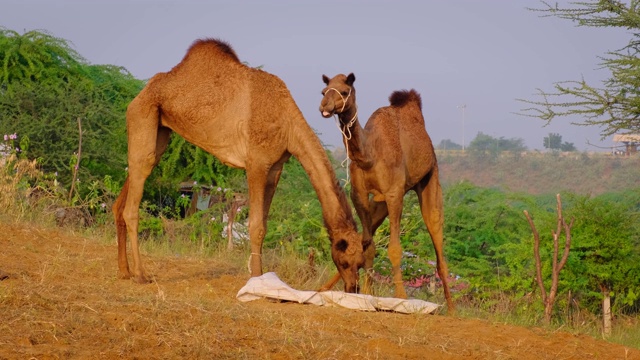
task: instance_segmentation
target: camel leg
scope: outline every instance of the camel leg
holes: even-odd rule
[[[402,254],[402,250],[400,240],[400,224],[403,202],[403,191],[396,194],[385,194],[385,198],[389,212],[390,232],[390,239],[388,247],[388,255],[392,265],[393,282],[395,286],[395,293],[394,297],[399,298],[406,299],[407,297],[403,282],[401,266]]]
[[[143,267],[139,250],[138,236],[139,214],[139,207],[143,192],[144,184],[152,170],[160,160],[162,155],[166,149],[171,134],[171,130],[167,128],[158,128],[155,139],[146,139],[141,141],[137,139],[135,144],[130,145],[130,155],[133,151],[134,155],[129,157],[129,186],[124,209],[123,215],[127,228],[127,233],[131,242],[131,249],[133,257],[133,280],[139,283],[149,283],[150,281],[147,277]],[[142,153],[150,154],[144,150],[151,147],[154,147],[152,162],[149,156],[141,160],[136,155]],[[121,244],[119,240],[119,252],[121,248],[126,249],[126,244]],[[147,140],[154,140],[153,142]]]
[[[336,273],[333,277],[318,290],[320,292],[324,291],[328,291],[332,289],[337,283],[341,278],[341,277],[340,273]]]
[[[267,186],[265,187],[264,200],[263,209],[264,207],[264,219],[265,225],[267,220],[269,211],[272,201],[274,195],[282,172],[284,163],[290,158],[290,154],[286,154],[280,161],[273,165],[269,173],[267,180]]]
[[[141,260],[138,241],[139,207],[146,179],[160,159],[167,146],[171,133],[169,128],[159,127],[160,121],[158,109],[146,107],[140,104],[143,100],[139,96],[129,106],[127,113],[129,146],[128,161],[129,165],[128,186],[124,200],[125,204],[121,216],[126,224],[127,234],[131,242],[131,247],[133,258],[133,280],[139,283],[148,283],[149,281],[144,271]],[[125,245],[119,238],[119,260],[121,276],[126,278],[126,272],[122,273],[126,268],[121,264],[126,263]],[[116,220],[121,215],[116,213]]]
[[[437,263],[437,270],[441,280],[448,308],[451,313],[455,312],[455,306],[451,298],[450,290],[448,284],[448,271],[446,262],[444,257],[443,242],[443,227],[444,221],[442,193],[438,175],[438,170],[436,167],[429,176],[428,174],[416,187],[416,191],[419,201],[423,218],[432,240],[436,255]]]
[[[362,289],[362,293],[371,294],[371,284],[369,272],[372,270],[373,263],[373,259],[375,255],[375,246],[373,242],[373,234],[371,230],[371,215],[369,207],[369,197],[368,193],[365,189],[365,185],[360,180],[358,173],[354,173],[351,180],[352,186],[350,196],[353,204],[361,223],[362,229],[362,242],[365,252],[364,251],[365,261],[364,265],[365,273],[365,282]]]
[[[383,222],[388,215],[388,210],[386,202],[374,202],[372,199],[370,206],[371,229],[370,231],[372,238],[370,246],[365,251],[365,272],[366,270],[365,282],[363,286],[363,293],[372,294],[373,274],[373,263],[375,258],[376,252],[375,242],[373,240],[373,236],[378,228]]]
[[[115,219],[117,233],[118,253],[118,278],[123,279],[129,279],[131,276],[126,253],[126,233],[127,231],[126,224],[123,217],[123,212],[127,197],[129,185],[129,177],[127,176],[122,189],[118,197],[114,203],[112,209]]]
[[[247,179],[249,186],[249,232],[251,247],[250,266],[251,276],[253,277],[262,275],[262,246],[267,227],[267,219],[269,210],[282,170],[283,165],[290,155],[285,155],[276,163],[271,166],[267,173],[257,169],[265,169],[263,165],[252,166],[250,170],[247,166]]]

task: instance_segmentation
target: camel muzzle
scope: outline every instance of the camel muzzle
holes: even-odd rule
[[[321,114],[324,118],[328,118],[334,115],[334,109],[329,109],[329,106],[320,106],[319,110]]]

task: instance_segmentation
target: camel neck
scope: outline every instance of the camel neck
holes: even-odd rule
[[[343,140],[347,154],[351,161],[355,162],[358,167],[365,169],[371,167],[372,163],[366,152],[366,138],[365,131],[360,124],[357,113],[357,111],[350,110],[339,115],[340,126],[343,136]]]
[[[356,231],[356,224],[345,194],[339,183],[325,150],[313,130],[308,125],[300,113],[301,120],[292,122],[297,125],[290,133],[290,140],[288,151],[299,160],[309,177],[310,181],[316,192],[321,205],[324,221],[332,241],[341,234]]]

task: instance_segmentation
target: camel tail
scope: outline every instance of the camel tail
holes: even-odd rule
[[[418,107],[422,110],[422,103],[421,96],[416,90],[413,89],[409,90],[403,90],[395,91],[390,95],[389,100],[391,106],[402,107],[411,102],[417,103]]]

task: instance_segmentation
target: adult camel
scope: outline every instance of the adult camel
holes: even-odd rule
[[[367,272],[364,289],[369,291],[371,283],[370,273],[375,255],[375,247],[372,238],[376,230],[388,215],[390,223],[390,237],[388,253],[392,266],[395,297],[406,298],[400,266],[402,254],[400,239],[400,223],[404,195],[410,190],[414,190],[418,197],[423,219],[431,237],[436,254],[437,266],[449,310],[454,311],[447,280],[448,272],[443,250],[443,204],[436,157],[431,140],[426,131],[421,106],[421,96],[414,90],[393,92],[389,98],[390,106],[378,108],[371,116],[363,129],[359,123],[356,103],[355,76],[352,72],[348,75],[340,74],[330,79],[323,74],[323,80],[326,85],[322,92],[323,96],[319,110],[325,119],[337,114],[347,154],[351,161],[350,167],[351,198],[363,228],[363,245],[365,249],[365,268]]]
[[[252,277],[262,275],[262,244],[267,228],[266,224],[269,208],[284,164],[292,154],[299,160],[307,173],[321,203],[324,221],[331,243],[331,254],[348,293],[357,291],[358,270],[364,262],[361,239],[345,195],[340,187],[324,149],[314,132],[307,123],[283,81],[272,74],[244,65],[228,43],[215,39],[203,39],[194,42],[180,63],[167,72],[156,74],[129,105],[126,114],[128,138],[128,175],[122,190],[113,207],[117,229],[119,277],[125,279],[131,278],[138,283],[150,282],[142,266],[138,245],[139,206],[145,181],[166,149],[171,133],[175,131],[185,139],[215,156],[226,165],[245,169],[249,188],[249,233],[251,246],[250,269]],[[126,236],[132,241],[133,269],[128,268]]]

